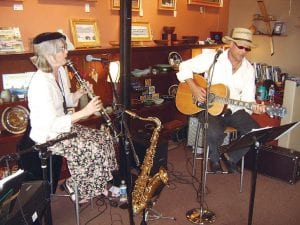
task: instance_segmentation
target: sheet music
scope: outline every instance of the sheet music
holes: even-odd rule
[[[267,126],[265,127],[259,128],[255,128],[250,131],[247,133],[243,135],[241,135],[241,137],[245,136],[245,135],[253,132],[267,129],[271,128],[273,127]]]
[[[267,126],[267,127],[260,128],[252,129],[249,133],[261,130],[272,128],[271,126]]]
[[[291,127],[276,138],[273,140],[278,140],[280,138],[284,135],[291,131],[293,129],[300,124],[300,121],[299,121],[296,123]]]

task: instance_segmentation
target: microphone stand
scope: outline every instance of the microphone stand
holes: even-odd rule
[[[112,86],[113,98],[113,109],[116,110],[116,114],[120,114],[120,129],[121,137],[119,141],[121,148],[125,150],[123,151],[122,151],[120,155],[125,157],[125,165],[123,160],[120,160],[120,167],[122,171],[126,171],[126,174],[119,175],[126,177],[127,191],[128,207],[130,218],[130,224],[134,224],[133,218],[132,201],[132,186],[133,188],[132,179],[133,181],[130,170],[131,165],[130,154],[130,148],[132,151],[133,158],[137,167],[140,167],[140,162],[134,146],[131,134],[129,130],[126,118],[124,118],[125,109],[119,102],[119,98],[120,100],[117,90],[117,86],[115,82],[114,83],[110,73],[108,73],[109,79],[113,84]]]
[[[219,56],[219,55],[223,52],[219,51],[215,54],[214,60],[209,69],[208,72],[206,87],[206,93],[205,114],[203,132],[203,148],[204,146],[203,155],[204,153],[202,164],[202,170],[201,179],[199,185],[200,186],[201,184],[200,204],[200,208],[196,208],[189,210],[186,214],[187,219],[191,222],[193,223],[200,224],[206,224],[206,223],[210,224],[215,222],[216,216],[214,212],[209,210],[208,207],[204,208],[205,197],[206,175],[207,163],[208,153],[207,134],[208,124],[209,126],[208,120],[208,116],[209,116],[208,112],[210,101],[210,93],[211,83],[214,71],[215,65]],[[198,117],[198,128],[199,130],[200,117]],[[195,140],[195,146],[198,146],[198,140]],[[193,150],[196,151],[196,149]]]

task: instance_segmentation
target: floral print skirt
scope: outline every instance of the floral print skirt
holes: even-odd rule
[[[74,138],[65,140],[57,143],[50,148],[53,154],[60,155],[67,159],[69,171],[71,176],[67,181],[68,186],[73,187],[75,181],[77,184],[79,193],[81,198],[88,199],[102,194],[102,193],[106,188],[107,182],[113,179],[111,171],[118,169],[117,161],[116,160],[113,139],[108,131],[101,131],[76,124],[71,127],[71,132],[78,135]]]

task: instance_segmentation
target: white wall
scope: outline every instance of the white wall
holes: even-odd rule
[[[300,4],[300,0],[264,0],[268,14],[274,16],[276,20],[285,22],[288,27],[284,36],[273,36],[274,46],[274,55],[271,57],[270,50],[270,37],[255,35],[254,38],[254,42],[259,46],[248,55],[248,59],[254,62],[264,62],[270,65],[277,65],[281,67],[282,71],[294,76],[300,76]],[[256,0],[230,0],[229,12],[229,25],[228,29],[229,33],[234,27],[244,27],[249,28],[252,24],[252,19],[254,14],[261,14]],[[257,27],[257,31],[266,32],[266,27],[264,21],[254,21],[253,24]],[[274,22],[271,22],[273,27]]]

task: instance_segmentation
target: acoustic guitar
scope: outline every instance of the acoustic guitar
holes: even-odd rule
[[[186,82],[183,82],[179,84],[176,94],[176,101],[175,99],[177,109],[182,113],[186,115],[191,115],[199,112],[206,109],[206,104],[208,104],[208,113],[214,116],[216,116],[222,113],[225,104],[230,105],[240,106],[250,110],[252,110],[253,106],[258,103],[252,102],[246,102],[238,100],[230,99],[228,98],[229,94],[228,88],[223,84],[219,84],[211,85],[210,90],[210,94],[209,94],[207,102],[205,103],[196,102],[193,97],[191,90]],[[275,105],[265,105],[266,109],[266,113],[271,117],[277,116],[281,117],[285,116],[287,112],[286,108]],[[206,81],[203,77],[198,75],[194,75],[194,79],[195,83],[201,87],[206,88]]]

